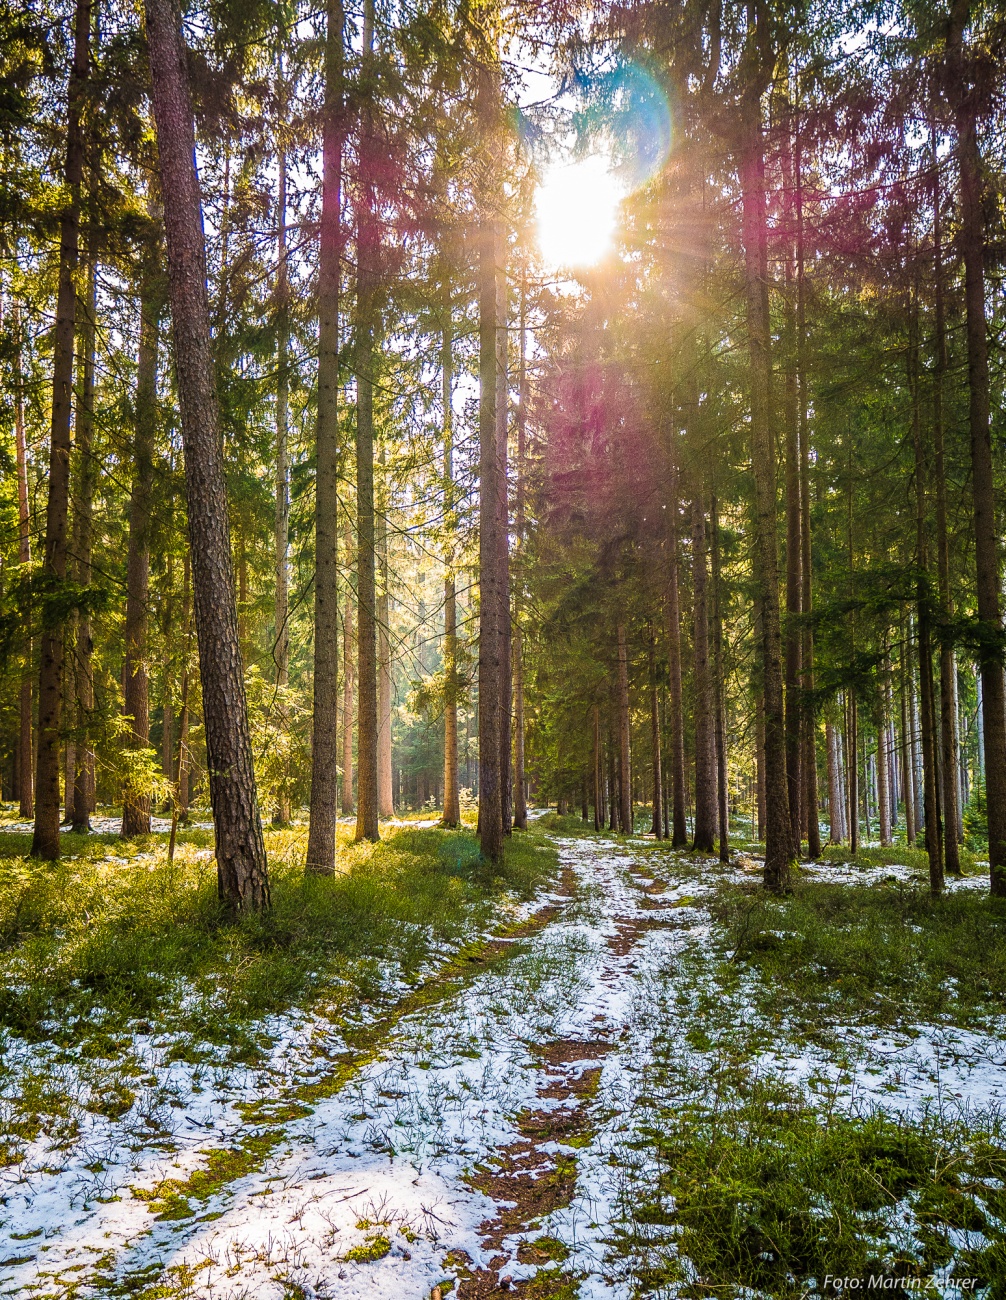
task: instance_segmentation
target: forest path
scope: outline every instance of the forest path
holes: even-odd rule
[[[733,960],[736,938],[714,916],[719,886],[744,887],[752,908],[762,907],[758,863],[742,859],[729,866],[646,843],[587,836],[557,839],[562,873],[558,892],[540,899],[521,937],[490,944],[462,979],[431,980],[387,1029],[357,1041],[353,1052],[291,1020],[274,1076],[249,1078],[238,1102],[205,1074],[177,1098],[176,1151],[126,1168],[123,1153],[108,1153],[90,1191],[46,1207],[44,1188],[31,1204],[47,1218],[45,1231],[2,1243],[7,1271],[0,1292],[37,1297],[133,1296],[317,1300],[335,1296],[419,1300],[441,1282],[454,1281],[460,1300],[477,1300],[506,1291],[562,1300],[630,1296],[641,1247],[634,1211],[659,1168],[644,1136],[657,1100],[716,1092],[732,1070],[829,1095],[829,1105],[885,1104],[908,1114],[933,1088],[933,1060],[944,1091],[1003,1090],[995,1040],[971,1036],[952,1073],[947,1066],[954,1049],[915,1029],[903,1042],[845,1025],[842,1060],[764,1012],[758,974]],[[671,1061],[671,1092],[661,1097],[660,1071]],[[842,880],[842,871],[821,866],[813,872]]]

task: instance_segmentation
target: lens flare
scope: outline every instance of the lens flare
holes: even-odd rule
[[[554,268],[578,269],[595,264],[610,250],[623,192],[605,157],[594,155],[550,167],[536,191],[536,210],[539,247],[544,261]]]

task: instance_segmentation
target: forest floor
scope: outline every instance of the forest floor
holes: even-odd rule
[[[942,901],[928,898],[919,855],[904,850],[806,865],[790,898],[766,898],[753,849],[725,865],[644,839],[585,834],[577,821],[548,815],[515,840],[502,875],[486,877],[472,833],[402,827],[381,847],[347,850],[350,872],[333,881],[303,882],[297,832],[270,833],[275,905],[270,920],[225,927],[214,909],[209,832],[190,830],[171,869],[160,836],[126,847],[107,834],[72,843],[58,867],[30,863],[12,831],[10,857],[0,852],[0,1144],[0,1293],[28,1297],[426,1298],[437,1283],[467,1300],[509,1292],[533,1297],[799,1297],[892,1288],[951,1298],[1006,1296],[1006,910],[989,900],[983,874],[953,882]]]

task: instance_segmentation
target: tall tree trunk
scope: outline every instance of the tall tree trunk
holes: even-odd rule
[[[718,511],[716,498],[713,494],[710,513],[712,570],[713,694],[717,780],[717,815],[719,850],[719,860],[725,863],[729,861],[729,798],[726,741],[726,703],[722,608],[722,581],[720,557]]]
[[[258,805],[238,634],[223,455],[210,333],[201,202],[195,163],[195,134],[180,17],[173,0],[146,0],[147,35],[165,220],[170,293],[185,462],[192,575],[211,804],[214,816],[219,897],[234,911],[262,907],[270,902],[267,864]]]
[[[603,829],[604,819],[604,814],[602,790],[602,782],[599,707],[596,703],[592,710],[593,754],[593,794],[594,816],[594,831],[598,832]]]
[[[522,602],[524,576],[522,563],[518,573],[519,587],[514,601],[513,620],[514,691],[514,826],[524,831],[527,827],[525,760],[525,728]],[[526,341],[527,326],[526,271],[522,274],[520,298],[516,485],[516,542],[523,560],[525,526],[525,477],[527,374]]]
[[[842,815],[842,799],[838,755],[838,741],[835,727],[830,719],[826,719],[825,726],[829,813],[829,843],[835,845],[840,844],[843,838]]]
[[[888,756],[887,751],[887,718],[886,709],[883,709],[880,723],[877,733],[877,774],[878,808],[880,842],[882,847],[888,847],[892,844],[891,811]]]
[[[60,223],[60,249],[55,328],[53,338],[53,389],[51,413],[48,488],[43,575],[48,585],[61,586],[67,575],[67,532],[69,501],[70,439],[76,310],[75,277],[79,253],[80,189],[85,154],[82,109],[89,74],[90,0],[76,0],[74,27],[74,55],[68,86],[67,141],[64,174],[67,196]],[[54,860],[60,855],[60,791],[59,768],[64,662],[64,625],[51,621],[42,631],[39,676],[39,705],[34,828],[31,855]]]
[[[13,316],[14,338],[14,383],[16,466],[18,493],[19,544],[18,558],[21,565],[31,563],[30,516],[28,497],[27,464],[22,363],[21,323],[19,308],[15,306]],[[22,818],[34,818],[34,774],[32,696],[32,644],[29,640],[26,651],[26,663],[22,673],[19,689],[19,716],[17,762],[19,814]]]
[[[145,271],[140,292],[140,328],[133,455],[133,475],[129,511],[124,681],[126,717],[132,720],[129,746],[137,751],[149,745],[149,675],[147,662],[151,500],[154,476],[153,464],[157,417],[156,384],[159,322],[150,269]],[[123,796],[122,837],[150,834],[150,797],[148,792],[127,787]]]
[[[93,502],[97,479],[97,463],[93,453],[95,366],[97,238],[93,220],[88,234],[87,278],[80,333],[81,361],[75,437],[77,468],[77,497],[75,505],[73,539],[75,577],[81,587],[90,586],[92,576],[92,534]],[[95,809],[95,755],[90,735],[94,710],[93,647],[90,614],[85,610],[77,614],[73,671],[76,689],[75,750],[71,826],[75,833],[90,831],[90,815]]]
[[[453,432],[453,315],[450,281],[445,278],[441,343],[445,526],[449,537],[445,562],[444,619],[445,623],[444,656],[445,699],[444,704],[444,779],[443,826],[452,828],[460,825],[459,773],[457,708],[458,698],[456,583],[454,567],[455,533],[456,527],[453,470],[454,437]]]
[[[847,699],[846,752],[848,836],[852,854],[856,855],[859,849],[860,837],[859,786],[859,762],[858,751],[859,739],[858,716],[858,701],[854,691],[849,691]]]
[[[617,627],[618,675],[617,681],[618,693],[619,774],[619,790],[620,796],[619,819],[622,832],[631,835],[633,831],[633,815],[631,769],[629,700],[628,683],[626,631],[624,624],[619,623]]]
[[[354,692],[354,658],[353,635],[355,594],[350,586],[346,593],[344,609],[343,640],[342,769],[342,814],[350,817],[355,811],[353,788],[353,750]],[[351,530],[347,527],[345,536],[346,568],[348,572],[351,561]]]
[[[486,172],[481,197],[478,280],[480,373],[479,410],[480,483],[479,546],[480,617],[479,628],[479,802],[478,825],[483,857],[495,863],[503,853],[504,774],[501,769],[504,695],[503,619],[507,601],[506,582],[499,566],[504,542],[499,535],[506,507],[498,425],[499,387],[498,199],[495,177]],[[495,33],[488,35],[479,74],[477,114],[488,147],[498,134],[499,82]]]
[[[289,365],[289,286],[287,240],[287,152],[282,135],[285,131],[286,95],[281,62],[280,69],[280,143],[278,153],[276,315],[277,327],[276,443],[274,530],[275,591],[274,602],[274,646],[275,682],[277,689],[277,712],[280,728],[286,733],[289,728],[289,712],[284,694],[289,682],[290,637],[289,632],[289,515],[290,509],[288,447]],[[282,774],[274,792],[273,822],[283,826],[290,821],[289,755],[284,758]]]
[[[786,518],[785,739],[787,781],[793,847],[799,852],[802,836],[803,777],[801,744],[805,712],[801,692],[803,672],[802,656],[803,642],[800,618],[802,611],[802,519],[799,408],[799,377],[796,309],[787,296],[786,332],[789,345],[784,385]],[[793,272],[791,256],[787,255],[786,272],[788,287],[792,289]]]
[[[687,833],[685,799],[685,764],[681,645],[681,623],[678,572],[678,525],[679,497],[675,450],[672,446],[672,457],[669,510],[668,543],[667,599],[669,693],[671,713],[670,761],[671,773],[672,816],[671,840],[673,848],[683,848],[687,843]]]
[[[715,850],[716,798],[716,770],[714,740],[714,705],[709,652],[709,609],[706,524],[704,504],[697,494],[692,501],[693,644],[695,814],[693,832],[693,851],[710,852]]]
[[[327,0],[324,64],[323,175],[319,254],[319,281],[318,402],[315,445],[316,459],[313,707],[310,815],[306,870],[318,874],[334,874],[338,789],[338,605],[339,339],[343,122],[344,14],[342,0]]]
[[[501,818],[504,835],[511,835],[513,822],[512,703],[512,621],[510,587],[509,541],[508,448],[509,385],[508,372],[508,301],[506,268],[503,262],[506,245],[501,233],[497,246],[500,259],[497,277],[497,405],[496,409],[499,500],[500,517],[497,528],[497,542],[499,547],[498,570],[501,589],[501,602],[499,618],[501,699],[500,714]]]
[[[947,356],[943,283],[941,206],[942,200],[939,179],[939,163],[934,140],[933,151],[933,210],[935,325],[935,363],[933,375],[933,424],[938,578],[942,620],[949,623],[954,613],[950,579],[943,407],[943,390],[948,361]],[[950,875],[959,876],[961,872],[957,832],[959,807],[957,773],[958,764],[956,733],[956,678],[953,647],[949,634],[945,631],[939,637],[940,669],[940,705],[942,773],[942,792],[945,868]]]
[[[980,655],[991,893],[1006,897],[1006,683],[999,646],[1002,630],[999,552],[995,508],[996,504],[990,424],[990,400],[984,259],[983,171],[977,124],[977,94],[966,62],[963,38],[970,16],[971,0],[953,0],[947,42],[949,82],[956,92],[955,113],[960,191],[960,246],[964,264],[972,488],[977,579],[977,603],[982,635]]]
[[[663,809],[663,787],[661,757],[659,714],[655,656],[655,634],[651,628],[649,639],[649,676],[651,723],[651,754],[653,789],[652,807],[653,811],[651,830],[656,840],[661,840],[665,835],[662,821]]]
[[[394,816],[392,768],[392,679],[390,621],[390,577],[388,561],[388,490],[385,469],[385,450],[382,444],[380,455],[381,479],[376,527],[376,544],[380,578],[377,599],[378,643],[378,815],[386,819]]]
[[[765,887],[780,894],[789,888],[791,869],[795,862],[787,786],[782,651],[778,580],[776,475],[771,423],[771,370],[767,256],[767,228],[761,96],[756,85],[746,101],[740,167],[743,204],[743,229],[751,406],[751,449],[755,504],[754,536],[756,593],[761,615],[761,650],[765,727]]]

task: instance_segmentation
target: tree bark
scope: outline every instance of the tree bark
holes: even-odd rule
[[[275,591],[274,600],[274,657],[278,720],[283,733],[289,730],[289,713],[284,695],[289,682],[289,511],[288,417],[289,399],[289,289],[287,239],[287,155],[284,141],[286,106],[282,64],[280,68],[280,120],[277,126],[281,136],[278,152],[276,310],[277,336],[276,439],[274,534]],[[283,826],[290,821],[289,756],[284,759],[283,771],[274,793],[273,822]]]
[[[513,623],[514,685],[514,824],[517,829],[526,830],[527,824],[525,761],[525,724],[522,601],[524,576],[521,564],[518,593],[514,600]],[[526,277],[524,273],[521,283],[520,304],[516,487],[516,544],[523,560],[525,526],[525,476],[527,387],[526,334],[527,330]]]
[[[825,727],[829,810],[829,844],[839,845],[843,840],[842,797],[838,757],[838,741],[834,724],[826,718]]]
[[[504,774],[501,769],[504,695],[503,617],[507,599],[506,584],[499,565],[504,541],[499,535],[506,505],[498,428],[499,386],[497,178],[491,174],[491,160],[482,183],[479,244],[479,446],[480,450],[479,563],[480,605],[479,638],[479,802],[478,825],[483,857],[495,863],[503,853]],[[497,133],[499,91],[495,41],[488,39],[479,73],[477,114],[487,145]]]
[[[602,782],[599,706],[595,704],[592,710],[593,754],[593,784],[594,828],[595,832],[602,831],[604,824],[604,814],[602,790]]]
[[[633,815],[631,769],[629,704],[626,631],[625,624],[619,623],[617,627],[618,680],[619,788],[619,819],[622,832],[631,835],[633,831]]]
[[[662,821],[663,809],[663,789],[658,699],[655,658],[655,635],[651,629],[649,640],[649,672],[651,727],[651,755],[653,790],[652,806],[653,812],[651,830],[656,840],[664,839],[664,830]]]
[[[15,445],[18,501],[19,541],[18,562],[23,565],[31,562],[31,531],[28,492],[27,455],[24,411],[24,389],[20,310],[15,304],[13,312],[14,350],[14,385]],[[18,752],[17,750],[19,815],[26,819],[34,817],[34,783],[32,693],[32,644],[29,640],[26,651],[26,664],[22,674],[19,690]]]
[[[719,845],[719,860],[725,863],[729,861],[729,803],[728,770],[726,747],[726,703],[722,608],[722,580],[720,559],[718,510],[715,494],[711,501],[710,520],[712,567],[712,617],[713,648],[712,663],[715,734],[718,839]]]
[[[1001,649],[1002,627],[999,553],[995,509],[996,503],[991,439],[989,375],[984,258],[985,244],[982,160],[979,144],[976,93],[965,65],[964,32],[970,17],[970,0],[953,0],[947,42],[949,82],[956,91],[955,113],[960,193],[960,246],[964,264],[972,489],[977,580],[977,602],[981,633],[980,666],[982,682],[984,746],[986,765],[986,794],[991,893],[1006,897],[1006,690]]]
[[[392,768],[392,679],[390,621],[390,577],[388,561],[388,491],[385,470],[385,450],[382,444],[380,455],[381,478],[376,526],[376,543],[379,571],[379,585],[377,603],[378,641],[378,815],[386,819],[394,816]]]
[[[329,875],[335,872],[338,786],[338,602],[339,340],[343,119],[344,14],[342,0],[327,0],[324,62],[323,185],[319,249],[319,279],[318,402],[315,445],[316,459],[313,711],[310,808],[306,871]]]
[[[802,656],[802,630],[799,622],[802,611],[802,520],[797,338],[798,332],[795,305],[786,304],[786,331],[789,344],[784,386],[786,515],[785,738],[787,785],[793,846],[798,853],[802,838],[803,773],[801,744],[804,716],[801,692],[803,671]],[[787,254],[786,264],[787,280],[792,288],[792,258]]]
[[[238,633],[223,454],[211,344],[200,192],[195,163],[195,131],[180,18],[173,0],[146,0],[146,20],[162,193],[164,197],[168,269],[187,486],[189,535],[211,803],[214,816],[219,897],[233,912],[269,904],[269,881],[256,789]]]
[[[847,712],[847,724],[845,728],[848,825],[847,830],[851,851],[854,856],[858,853],[860,841],[859,782],[859,753],[858,701],[854,691],[849,691],[846,704]]]
[[[512,833],[513,817],[512,708],[512,625],[509,552],[508,435],[509,396],[508,361],[508,305],[506,269],[501,260],[505,252],[505,242],[500,231],[497,246],[499,261],[497,269],[497,320],[496,343],[497,365],[497,399],[496,414],[498,481],[499,489],[498,505],[500,516],[497,527],[497,543],[499,547],[498,570],[501,593],[499,620],[500,669],[500,739],[501,819],[504,836]]]
[[[704,504],[697,494],[692,501],[693,674],[694,688],[694,742],[695,808],[693,832],[693,851],[711,853],[715,850],[716,796],[716,772],[714,738],[714,706],[709,653],[709,612],[706,522]]]
[[[756,82],[746,100],[740,163],[750,384],[752,470],[755,501],[754,539],[756,592],[761,614],[761,657],[765,727],[765,887],[781,894],[789,889],[791,870],[795,862],[787,786],[781,625],[778,588],[777,503],[775,461],[771,425],[771,369],[767,255],[767,223],[760,86]]]
[[[125,627],[124,710],[127,718],[132,719],[130,748],[141,750],[149,745],[149,678],[147,658],[148,631],[151,498],[154,478],[153,464],[157,417],[156,384],[158,344],[158,308],[151,281],[152,268],[145,269],[140,296],[140,328],[133,455],[133,476],[130,500]],[[123,797],[122,837],[150,834],[150,794],[126,787]]]
[[[457,827],[460,823],[458,737],[457,707],[458,701],[456,584],[454,569],[454,530],[456,526],[453,473],[453,316],[450,283],[445,279],[441,343],[445,526],[449,537],[445,559],[444,602],[445,635],[444,640],[444,779],[443,826],[450,828]]]
[[[355,595],[351,587],[346,592],[344,611],[343,638],[342,771],[342,795],[341,806],[343,815],[350,816],[355,812],[353,789],[353,728],[354,710],[353,635]],[[345,536],[346,566],[348,572],[350,564],[351,548],[351,530],[347,527]]]
[[[672,460],[670,488],[668,540],[667,608],[669,691],[671,711],[670,763],[671,769],[672,819],[672,848],[683,848],[688,843],[685,802],[685,766],[681,644],[681,624],[678,573],[678,516],[679,504],[676,460]]]
[[[47,508],[43,573],[46,583],[57,589],[67,577],[67,532],[69,501],[70,438],[76,310],[75,276],[79,257],[80,193],[85,150],[82,112],[89,72],[90,0],[77,0],[74,21],[74,54],[68,86],[67,140],[64,175],[68,197],[60,220],[60,248],[55,329],[53,339],[53,375]],[[42,631],[39,676],[39,705],[35,792],[35,820],[31,854],[37,858],[56,859],[60,854],[60,791],[59,768],[64,666],[64,626],[49,615]]]

